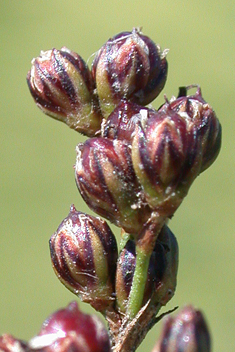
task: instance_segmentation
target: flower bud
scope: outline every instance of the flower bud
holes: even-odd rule
[[[95,86],[89,69],[81,57],[77,54],[64,47],[60,50],[53,49],[45,52],[41,52],[40,56],[32,61],[32,67],[27,76],[27,80],[30,91],[38,107],[46,114],[65,123],[71,128],[88,136],[94,136],[100,129],[102,118],[97,105],[97,99],[93,93]]]
[[[79,296],[85,302],[90,303],[93,307],[99,311],[104,311],[113,301],[114,284],[117,258],[117,246],[115,238],[111,230],[105,221],[83,213],[76,211],[75,207],[71,205],[70,213],[62,222],[50,240],[50,249],[53,268],[60,281],[71,291]]]
[[[141,119],[142,123],[155,114],[155,110],[143,107],[143,106],[134,103],[130,101],[126,101],[122,100],[117,106],[109,116],[107,120],[103,122],[102,136],[108,138],[113,139],[117,139],[122,140],[128,143],[132,143],[132,140],[134,136],[135,130],[137,124]]]
[[[84,144],[77,145],[77,158],[75,168],[75,177],[78,188],[83,198],[87,204],[93,211],[109,220],[118,226],[124,228],[125,231],[132,234],[137,234],[150,215],[150,208],[142,202],[140,190],[140,186],[136,178],[131,161],[130,150],[128,145],[119,140],[114,140],[103,138],[95,138],[87,140]]]
[[[46,319],[43,324],[40,333],[28,342],[32,351],[49,352],[111,352],[108,333],[103,324],[95,315],[90,315],[82,313],[79,309],[76,302],[72,302],[66,308],[58,310]]]
[[[141,306],[142,306],[151,298],[155,304],[159,303],[164,306],[173,296],[175,291],[178,262],[178,245],[175,237],[168,227],[165,225],[160,232],[150,259],[147,278],[143,299]],[[129,240],[120,254],[118,260],[116,276],[116,298],[119,309],[123,312],[126,312],[134,274],[136,265],[136,252],[135,241]]]
[[[221,126],[217,117],[211,106],[203,99],[200,87],[195,85],[192,85],[188,87],[181,87],[179,91],[185,91],[185,95],[180,95],[177,99],[173,97],[169,104],[167,101],[160,109],[166,112],[166,113],[172,110],[178,113],[182,118],[186,120],[189,127],[193,129],[197,135],[197,138],[200,138],[201,142],[200,142],[202,150],[202,157],[201,172],[208,168],[214,161],[217,157],[219,153],[221,145]],[[190,95],[186,96],[187,91],[192,87],[197,87],[196,95]]]
[[[137,176],[143,188],[148,204],[162,215],[170,217],[181,203],[194,179],[200,172],[202,155],[200,140],[194,130],[189,128],[187,121],[174,111],[160,111],[143,123],[138,123],[132,145],[132,159],[134,168]]]
[[[152,352],[211,352],[211,346],[210,337],[207,325],[202,313],[191,306],[186,306],[176,317],[168,316],[165,321],[162,333],[159,339]]]
[[[4,334],[0,336],[0,352],[28,352],[29,350],[29,349],[27,345],[24,341],[19,340],[13,337],[12,335],[8,334]]]
[[[160,47],[155,44],[151,39],[143,35],[139,30],[134,28],[132,32],[123,32],[108,40],[98,52],[92,64],[92,74],[96,83],[100,104],[104,117],[108,117],[120,100],[127,99],[141,105],[147,105],[158,96],[165,84],[167,75],[167,70],[166,51],[161,52]]]

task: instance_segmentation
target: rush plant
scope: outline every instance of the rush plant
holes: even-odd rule
[[[178,96],[166,99],[157,111],[148,106],[161,92],[167,79],[167,50],[163,50],[137,28],[132,31],[120,33],[107,41],[97,53],[90,69],[79,55],[64,47],[60,50],[53,49],[45,52],[32,61],[32,67],[27,76],[28,87],[37,105],[45,114],[65,123],[71,128],[88,137],[84,143],[79,143],[76,149],[75,178],[78,190],[86,203],[98,217],[85,214],[72,205],[68,214],[50,239],[50,250],[53,269],[61,282],[78,297],[103,315],[107,322],[108,331],[95,315],[90,316],[80,311],[76,302],[70,303],[67,308],[58,310],[45,321],[39,334],[26,343],[7,334],[0,337],[0,351],[85,352],[128,352],[135,351],[148,332],[163,316],[167,314],[162,333],[152,352],[210,352],[210,337],[203,314],[191,306],[185,306],[174,318],[168,313],[158,315],[161,309],[173,296],[176,288],[178,261],[178,248],[177,239],[168,226],[169,221],[185,198],[195,178],[212,164],[218,155],[221,144],[221,126],[212,107],[204,100],[200,87],[195,85],[180,87]],[[106,221],[102,217],[120,228],[121,240],[119,244]],[[197,91],[190,95],[192,89]]]

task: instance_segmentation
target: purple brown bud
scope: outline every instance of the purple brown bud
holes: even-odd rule
[[[175,291],[178,262],[178,245],[175,237],[168,227],[165,224],[159,235],[150,259],[147,278],[143,299],[141,306],[142,306],[151,298],[156,306],[159,303],[164,306],[173,296]],[[135,241],[129,240],[120,254],[118,260],[116,278],[116,298],[118,307],[122,312],[126,312],[134,274],[136,265],[136,252]]]
[[[16,338],[9,334],[4,334],[0,336],[0,352],[29,352],[29,348],[26,342],[23,341]]]
[[[114,139],[119,139],[131,144],[134,136],[137,123],[141,120],[141,121],[146,120],[155,114],[155,110],[147,108],[129,101],[122,100],[113,111],[109,116],[108,119],[103,121],[102,136],[107,138]]]
[[[64,309],[60,309],[47,318],[43,324],[40,333],[28,342],[32,351],[43,352],[111,352],[108,333],[103,324],[95,315],[90,315],[82,313],[79,309],[76,302],[72,302]]]
[[[95,57],[92,67],[92,74],[96,83],[100,104],[104,117],[108,117],[120,100],[127,99],[141,105],[147,105],[158,96],[165,84],[167,75],[167,70],[166,51],[161,52],[160,47],[155,44],[151,39],[143,35],[139,30],[134,28],[132,32],[123,32],[110,39],[104,44]]]
[[[154,348],[152,352],[172,352],[170,351],[179,352],[211,352],[211,345],[210,336],[207,325],[202,313],[191,306],[186,306],[176,317],[168,316],[165,321],[161,336]]]
[[[200,139],[202,150],[202,163],[200,172],[205,170],[214,162],[218,155],[220,150],[221,144],[221,126],[217,117],[214,111],[210,105],[203,99],[200,87],[195,85],[187,87],[181,87],[181,91],[184,88],[186,94],[177,98],[178,99],[172,98],[171,103],[167,102],[160,108],[167,113],[172,110],[176,112],[183,118],[187,121],[188,125],[192,125],[188,128],[192,128]],[[186,95],[188,90],[195,87],[197,87],[196,95]]]
[[[99,311],[104,311],[109,305],[113,303],[114,281],[117,257],[117,246],[115,238],[111,230],[105,221],[95,217],[76,211],[75,207],[71,205],[70,213],[62,222],[55,233],[50,240],[50,249],[53,268],[60,281],[71,291],[77,295],[85,302],[90,303],[93,307]]]
[[[132,159],[134,168],[137,176],[143,188],[148,204],[154,209],[163,215],[170,217],[181,203],[194,179],[200,173],[202,154],[200,140],[194,130],[189,128],[187,121],[178,114],[172,111],[160,111],[146,121],[138,123],[132,145]]]
[[[129,146],[125,143],[119,140],[113,140],[105,138],[95,138],[87,140],[84,144],[79,144],[77,148],[77,158],[75,168],[75,177],[78,188],[83,198],[87,204],[93,211],[109,220],[118,226],[123,228],[127,232],[136,235],[150,216],[151,209],[142,201],[142,195],[140,191],[140,187],[133,169]]]
[[[64,47],[60,50],[53,49],[48,51],[42,52],[40,56],[32,61],[32,67],[27,76],[27,80],[30,91],[38,107],[46,114],[65,123],[71,128],[88,136],[93,136],[100,131],[101,122],[102,118],[97,105],[97,99],[94,94],[95,85],[88,67],[81,57],[77,54]]]

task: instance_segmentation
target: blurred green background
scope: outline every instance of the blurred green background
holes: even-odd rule
[[[180,250],[180,260],[177,292],[165,310],[191,303],[205,312],[213,338],[213,351],[235,351],[235,238],[234,234],[235,188],[235,120],[234,115],[235,49],[234,45],[235,21],[235,0],[220,1],[216,0],[180,1],[171,0],[157,1],[73,1],[69,0],[31,1],[1,1],[0,17],[1,37],[1,64],[0,68],[1,94],[1,139],[0,178],[1,182],[0,211],[1,236],[0,241],[0,333],[7,332],[26,340],[37,333],[43,321],[51,312],[66,305],[76,298],[58,280],[51,269],[48,245],[48,240],[68,212],[72,202],[80,210],[90,212],[78,193],[74,180],[75,145],[85,139],[64,125],[42,114],[35,105],[28,90],[25,79],[32,58],[38,56],[40,51],[65,46],[78,53],[86,60],[110,37],[122,31],[130,30],[134,27],[143,27],[143,33],[149,36],[163,48],[169,48],[168,60],[169,66],[168,80],[163,92],[170,97],[177,94],[179,86],[197,83],[201,85],[204,98],[213,106],[223,127],[223,143],[221,153],[213,166],[196,180],[185,200],[169,225],[178,238]],[[161,322],[150,333],[138,351],[151,351],[161,329]],[[152,105],[157,108],[163,101],[162,93]],[[82,304],[84,310],[91,311],[88,305]]]

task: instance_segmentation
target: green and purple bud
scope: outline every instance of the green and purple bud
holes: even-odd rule
[[[140,121],[145,121],[149,118],[154,115],[156,111],[154,109],[150,109],[134,103],[130,101],[126,101],[122,100],[113,111],[109,116],[108,119],[103,121],[102,130],[102,136],[107,138],[114,139],[119,139],[131,144],[134,137],[136,126]]]
[[[181,203],[193,181],[199,173],[201,168],[202,155],[200,139],[193,129],[189,127],[187,121],[171,109],[170,111],[160,111],[146,121],[138,123],[132,145],[132,159],[134,168],[137,176],[143,188],[148,204],[162,215],[170,218]]]
[[[38,107],[46,114],[56,119],[65,123],[71,128],[79,132],[88,136],[94,136],[100,132],[102,117],[99,110],[97,97],[94,94],[95,84],[88,67],[81,57],[77,54],[64,47],[59,50],[54,49],[44,52],[42,51],[40,56],[32,61],[32,67],[27,76],[27,82],[31,93]]]
[[[178,245],[175,237],[168,227],[165,225],[162,229],[159,235],[150,258],[147,276],[143,298],[141,305],[142,306],[149,300],[151,299],[154,305],[160,304],[161,305],[165,305],[173,296],[175,291],[178,262]],[[121,252],[118,260],[116,278],[116,298],[118,307],[122,312],[126,312],[128,307],[129,298],[136,266],[136,246],[134,241],[129,240]]]
[[[60,281],[71,291],[80,297],[81,300],[90,304],[97,310],[102,312],[113,303],[113,296],[114,290],[117,255],[117,246],[115,237],[105,221],[78,211],[72,205],[68,216],[62,222],[50,240],[50,249],[53,268]]]
[[[66,308],[58,310],[45,320],[38,335],[33,338],[29,341],[30,351],[41,352],[111,352],[111,350],[108,333],[103,324],[95,315],[88,315],[80,311],[76,302],[71,302]]]
[[[210,336],[207,324],[201,311],[197,310],[191,306],[186,306],[176,317],[168,316],[165,318],[165,322],[163,328],[162,333],[152,352],[211,352],[211,345]]]
[[[23,341],[16,338],[9,334],[4,334],[0,336],[0,352],[30,352],[30,350],[26,342]]]
[[[143,188],[149,205],[163,215],[171,217],[186,195],[192,183],[197,176],[211,165],[218,155],[221,144],[221,126],[212,108],[203,100],[200,88],[198,87],[196,94],[191,96],[186,96],[187,90],[195,86],[191,86],[181,90],[183,93],[177,99],[173,98],[170,102],[168,101],[153,115],[149,119],[138,122],[132,145],[132,159],[134,168],[137,176]]]
[[[77,156],[75,168],[75,177],[78,188],[83,198],[87,204],[93,211],[111,221],[117,226],[122,228],[128,233],[136,235],[140,230],[151,214],[151,209],[143,202],[141,188],[136,177],[132,164],[129,145],[119,140],[113,140],[106,138],[93,138],[77,146]]]
[[[96,83],[97,91],[103,115],[106,119],[113,110],[122,99],[129,100],[141,105],[147,105],[158,96],[165,84],[167,75],[167,64],[166,57],[167,51],[161,52],[160,47],[153,42],[149,37],[143,35],[138,29],[134,28],[132,32],[122,32],[107,41],[98,52],[92,64],[92,74]]]
[[[181,90],[185,90],[185,95],[180,96],[177,98],[172,98],[170,102],[167,102],[159,109],[167,113],[172,110],[178,113],[181,117],[187,121],[189,128],[193,129],[195,134],[197,134],[197,138],[200,138],[200,142],[202,150],[202,163],[200,172],[205,170],[214,162],[218,155],[220,150],[221,144],[221,137],[222,131],[221,126],[217,117],[212,107],[203,99],[200,87],[196,85],[192,85],[187,87],[181,87]],[[188,90],[196,87],[198,89],[194,95],[186,95]]]

